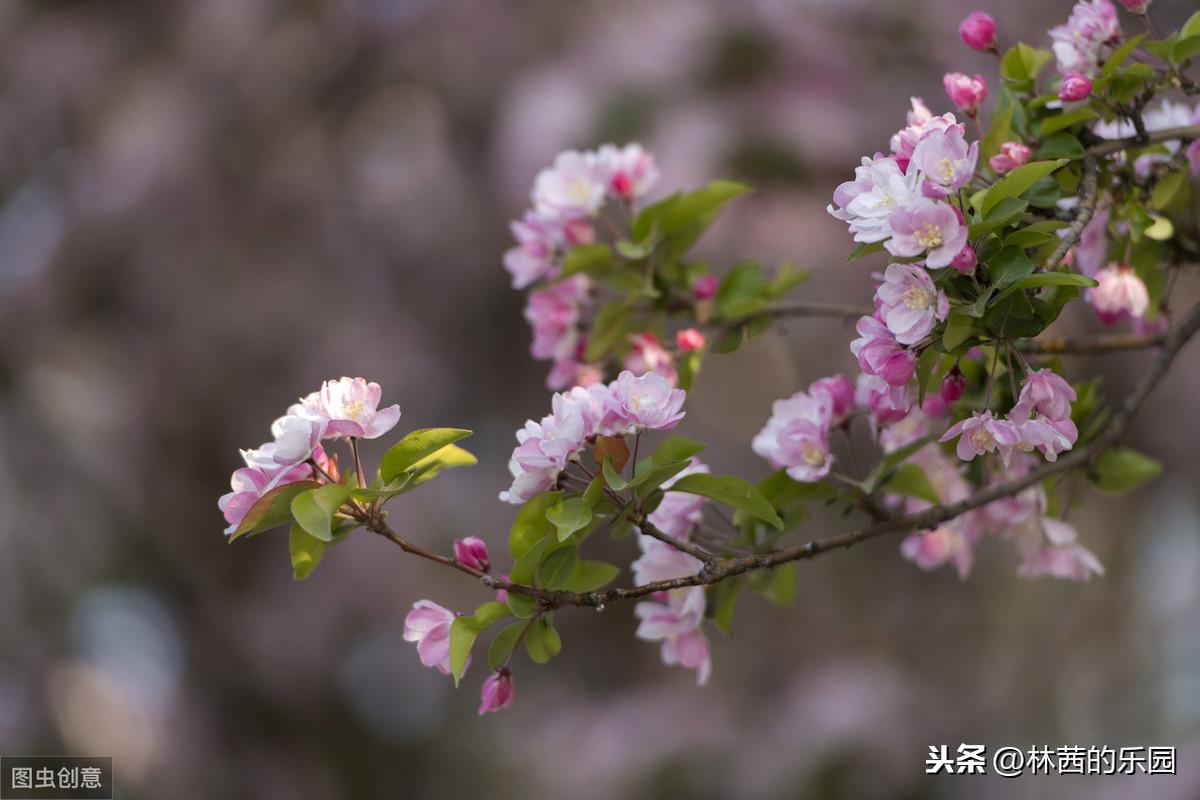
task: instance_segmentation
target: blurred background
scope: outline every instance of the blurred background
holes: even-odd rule
[[[476,718],[482,658],[457,691],[401,640],[403,615],[423,596],[466,611],[488,595],[364,534],[334,551],[306,583],[292,582],[284,531],[226,545],[216,504],[243,448],[265,440],[271,419],[327,377],[365,375],[404,410],[400,428],[470,426],[479,466],[453,472],[393,506],[392,525],[414,540],[446,551],[455,536],[481,535],[501,554],[514,509],[497,501],[515,428],[549,409],[544,364],[530,360],[522,300],[499,263],[536,171],[560,149],[639,139],[657,154],[667,191],[727,176],[756,184],[701,244],[711,262],[794,260],[817,271],[797,297],[866,303],[875,262],[845,263],[847,232],[823,210],[834,187],[902,125],[910,93],[946,112],[940,76],[950,69],[995,76],[995,62],[958,42],[957,22],[976,6],[997,17],[1002,42],[1038,41],[1071,10],[1066,0],[963,3],[955,0],[693,0],[471,3],[464,0],[264,0],[4,2],[0,2],[0,547],[0,754],[113,756],[121,796],[144,798],[654,798],[1196,797],[1200,779],[1200,518],[1196,501],[1198,346],[1185,353],[1134,426],[1132,444],[1167,462],[1166,475],[1126,499],[1091,494],[1072,519],[1109,574],[1084,585],[1018,579],[1011,547],[986,542],[970,579],[916,570],[887,538],[801,566],[793,609],[745,597],[731,638],[714,634],[714,677],[700,689],[689,671],[661,666],[657,646],[635,640],[632,606],[558,614],[565,652],[546,668],[518,659],[516,708]],[[680,432],[713,443],[706,458],[719,472],[767,474],[748,446],[775,400],[832,371],[853,369],[846,324],[800,319],[731,358],[709,358]],[[1018,779],[924,776],[928,745],[1178,745],[1179,777]],[[1110,399],[1125,393],[1150,356],[1137,353],[1069,363],[1070,370],[1104,373]],[[1167,30],[1195,9],[1194,0],[1154,0],[1156,23]],[[1057,324],[1058,333],[1097,331],[1082,307]],[[633,542],[598,542],[602,554],[627,565]]]

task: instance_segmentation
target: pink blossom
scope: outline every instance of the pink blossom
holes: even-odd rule
[[[965,133],[965,126],[957,121],[954,115],[950,113],[934,117],[922,100],[911,97],[912,109],[907,116],[907,126],[892,136],[890,143],[891,152],[901,170],[907,173],[916,147],[925,136],[932,131],[945,131],[952,128],[956,129],[961,133]]]
[[[1053,41],[1052,47],[1060,74],[1076,71],[1089,75],[1094,74],[1106,56],[1112,45],[1120,41],[1121,33],[1116,11],[1109,0],[1083,0],[1075,5],[1066,24],[1050,29],[1049,33]]]
[[[1023,381],[1018,400],[1012,412],[1013,418],[1026,419],[1034,410],[1050,420],[1070,419],[1071,405],[1077,398],[1075,390],[1066,380],[1049,368],[1030,372]]]
[[[835,190],[832,204],[826,209],[833,216],[848,223],[855,242],[876,242],[886,240],[892,233],[889,220],[895,209],[918,196],[916,175],[906,176],[895,159],[880,156],[873,159],[864,157],[861,164],[855,171],[855,180],[841,184]]]
[[[238,527],[254,504],[264,494],[272,488],[312,478],[312,469],[308,465],[301,464],[296,466],[247,466],[235,470],[231,477],[232,491],[218,498],[218,505],[228,525],[224,532],[231,535]]]
[[[965,580],[968,576],[973,564],[973,541],[952,521],[936,529],[923,531],[909,535],[901,542],[901,553],[904,558],[912,562],[921,569],[927,571],[936,569],[946,564],[953,564],[960,579]]]
[[[565,396],[557,393],[552,400],[553,412],[538,422],[527,420],[523,428],[516,432],[518,445],[512,452],[509,468],[514,480],[510,489],[500,494],[501,501],[517,504],[523,503],[552,487],[569,462],[577,457],[586,444],[591,421],[585,414],[587,406],[577,400],[578,395]],[[588,390],[580,389],[585,397]]]
[[[1008,464],[1020,439],[1015,425],[1007,420],[993,417],[990,411],[975,412],[975,414],[951,426],[938,441],[945,442],[960,436],[956,451],[958,457],[965,461],[973,460],[977,455],[998,451],[1004,464]]]
[[[904,447],[926,435],[929,431],[928,417],[923,410],[913,406],[904,417],[892,421],[882,428],[878,435],[879,444],[885,453],[890,453]]]
[[[999,153],[991,157],[988,163],[992,170],[998,175],[1006,173],[1026,163],[1030,160],[1032,153],[1031,149],[1022,143],[1014,141],[1008,141],[1001,144]]]
[[[1019,438],[1017,448],[1027,452],[1038,449],[1048,461],[1052,462],[1056,460],[1059,453],[1070,450],[1077,439],[1078,433],[1075,425],[1070,418],[1054,420],[1038,416],[1014,422]]]
[[[894,255],[902,257],[925,255],[926,265],[931,269],[949,266],[967,242],[968,228],[961,223],[955,211],[950,205],[922,198],[910,202],[893,213],[889,219],[894,236],[885,245],[888,251]]]
[[[855,329],[861,335],[851,343],[850,349],[857,359],[861,370],[870,375],[878,375],[891,385],[902,386],[910,380],[915,370],[916,359],[912,352],[899,345],[891,331],[879,317],[878,313],[874,316],[860,318]]]
[[[702,349],[706,346],[706,339],[703,333],[695,328],[686,328],[676,332],[676,344],[679,350],[683,352],[689,352]]]
[[[565,351],[573,351],[577,334],[575,326],[579,318],[581,305],[588,295],[591,287],[585,275],[574,275],[562,281],[530,293],[524,312],[524,316],[533,329],[532,356],[540,359],[557,358]]]
[[[532,210],[527,212],[523,220],[511,222],[511,230],[518,244],[504,253],[504,265],[511,275],[513,288],[522,289],[545,277],[551,277],[557,268],[556,253],[563,245],[563,232],[561,226],[544,218]]]
[[[829,426],[834,427],[843,425],[853,412],[855,407],[855,392],[854,385],[843,375],[837,374],[832,376],[819,379],[810,385],[809,394],[813,397],[826,403],[829,409]]]
[[[1092,218],[1082,231],[1078,245],[1074,248],[1075,264],[1083,274],[1093,277],[1104,267],[1107,257],[1108,241],[1107,226],[1111,212],[1107,207],[1096,210]]]
[[[423,665],[437,669],[444,674],[450,674],[450,627],[457,615],[453,612],[432,601],[423,599],[416,602],[405,619],[403,637],[405,641],[417,643],[417,651]]]
[[[1039,515],[1030,518],[1014,532],[1018,548],[1024,555],[1017,574],[1023,577],[1039,577],[1046,576],[1081,581],[1089,579],[1091,575],[1104,575],[1104,569],[1096,556],[1077,542],[1077,533],[1074,527],[1064,521]]]
[[[454,541],[454,555],[456,560],[462,564],[485,573],[491,571],[491,564],[487,544],[479,537],[472,536]]]
[[[536,177],[532,197],[535,210],[549,219],[566,219],[591,216],[597,212],[603,203],[607,188],[605,177],[595,154],[575,151],[564,151],[556,157],[553,167],[541,171]]]
[[[660,342],[656,335],[650,332],[631,335],[629,340],[633,350],[624,358],[623,367],[636,375],[640,375],[652,372],[662,376],[672,385],[678,384],[678,377],[673,356]]]
[[[716,294],[719,287],[719,280],[717,276],[709,273],[697,277],[692,285],[692,296],[698,300],[705,300],[713,298]]]
[[[777,468],[786,468],[788,475],[795,480],[803,482],[815,482],[828,475],[833,461],[829,451],[828,433],[832,412],[830,402],[824,395],[816,397],[798,391],[789,398],[775,401],[772,408],[772,415],[764,427],[752,440],[752,450]]]
[[[697,682],[702,685],[707,681],[711,668],[707,639],[700,630],[706,607],[705,588],[696,585],[653,594],[651,600],[637,603],[634,614],[641,620],[636,635],[645,641],[662,641],[661,659],[668,665],[678,664],[697,670]],[[641,584],[696,575],[703,566],[700,561],[659,540],[639,535],[639,546],[643,554],[633,565],[635,581]]]
[[[956,126],[941,130],[934,130],[925,135],[916,146],[912,156],[912,163],[920,172],[924,178],[923,190],[937,196],[948,196],[967,184],[975,174],[979,149],[979,141],[967,144],[964,134],[960,128]],[[944,266],[949,263],[949,256],[946,263],[938,266]]]
[[[989,15],[981,11],[973,11],[960,24],[959,31],[961,39],[968,47],[983,52],[996,52],[996,25],[994,19]]]
[[[965,390],[966,384],[965,378],[956,365],[946,375],[943,380],[940,390],[940,396],[943,402],[950,405],[960,399]]]
[[[327,422],[324,418],[301,410],[298,404],[288,411],[296,410],[300,413],[289,413],[272,422],[271,430],[274,440],[255,449],[241,452],[248,466],[264,468],[289,467],[306,462],[325,434]],[[274,481],[269,488],[273,488],[279,481]],[[277,472],[274,477],[278,478],[283,474]]]
[[[863,373],[859,375],[856,384],[856,404],[868,411],[873,422],[877,427],[898,421],[908,415],[913,405],[912,395],[906,385],[892,386],[882,378],[875,375]]]
[[[620,148],[610,144],[602,145],[597,152],[597,160],[600,172],[606,182],[608,191],[615,197],[627,202],[644,197],[658,181],[659,173],[652,155],[644,150],[640,144],[633,143]]]
[[[936,324],[946,318],[949,312],[949,303],[944,293],[937,289],[928,271],[920,265],[893,263],[888,265],[884,274],[884,282],[877,288],[876,297],[879,304],[879,314],[898,343],[905,345],[914,345],[929,336]]]
[[[674,428],[684,416],[682,406],[687,394],[683,390],[674,388],[666,378],[654,372],[635,377],[629,370],[624,370],[610,386],[611,392],[610,401],[613,409],[619,418],[623,419],[636,429],[663,430]]]
[[[1092,82],[1087,76],[1077,71],[1070,71],[1063,76],[1058,95],[1060,100],[1067,104],[1085,100],[1092,92]]]
[[[987,85],[985,79],[980,75],[976,74],[973,78],[963,73],[951,72],[944,75],[943,83],[945,91],[954,106],[970,117],[974,117],[987,96]]]
[[[977,257],[976,252],[970,244],[966,244],[952,260],[949,266],[962,274],[969,274],[975,269],[977,262]]]
[[[1086,289],[1085,296],[1092,305],[1097,318],[1102,322],[1109,325],[1127,317],[1142,318],[1149,308],[1149,295],[1146,285],[1138,275],[1129,267],[1120,265],[1110,265],[1094,276],[1100,285]]]
[[[479,715],[500,710],[512,706],[515,701],[515,683],[508,668],[502,668],[486,678],[481,689],[481,704],[478,711]]]
[[[693,458],[688,466],[667,481],[662,486],[664,493],[659,505],[647,518],[650,523],[665,534],[681,541],[689,538],[696,527],[702,520],[702,509],[706,499],[702,496],[684,492],[670,491],[670,487],[680,479],[688,475],[709,472],[709,468],[698,459]]]
[[[360,378],[343,377],[335,381],[325,381],[320,393],[321,409],[329,420],[327,432],[343,436],[375,439],[390,431],[398,422],[401,412],[397,404],[382,409],[378,408],[382,391],[379,384]]]

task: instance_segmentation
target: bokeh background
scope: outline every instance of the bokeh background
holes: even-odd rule
[[[1084,585],[1017,579],[1011,549],[989,542],[969,580],[916,570],[887,538],[801,566],[794,608],[746,597],[732,637],[714,635],[715,675],[701,690],[689,672],[661,666],[656,646],[635,640],[632,607],[559,613],[565,651],[547,668],[517,662],[518,706],[478,719],[479,663],[458,692],[400,639],[404,614],[422,596],[465,610],[488,598],[483,591],[364,535],[335,550],[307,583],[292,582],[283,532],[227,546],[216,504],[243,447],[257,445],[283,407],[330,376],[367,375],[404,409],[400,427],[471,426],[478,467],[452,472],[394,506],[393,525],[431,548],[477,533],[501,553],[513,510],[497,501],[515,428],[546,411],[545,365],[530,360],[521,297],[499,263],[535,172],[560,149],[639,139],[656,153],[669,189],[729,176],[756,184],[701,245],[711,262],[794,260],[817,271],[798,297],[865,303],[875,262],[845,263],[845,227],[823,212],[833,187],[902,124],[910,93],[948,111],[939,83],[948,68],[994,76],[994,61],[960,45],[955,27],[972,5],[947,0],[654,0],[470,2],[466,0],[258,0],[38,2],[0,1],[0,603],[0,753],[113,755],[122,797],[169,798],[705,798],[1196,797],[1200,780],[1200,519],[1197,504],[1197,350],[1186,352],[1132,429],[1133,443],[1168,463],[1167,475],[1127,499],[1090,494],[1072,519],[1109,574]],[[722,471],[765,475],[748,444],[775,400],[832,371],[853,369],[845,324],[806,319],[704,367],[682,433],[712,442],[708,460]],[[923,775],[928,745],[1178,745],[1179,778],[1001,779]],[[1066,0],[976,3],[997,17],[1003,41],[1038,40],[1070,11]],[[1079,375],[1101,370],[1111,398],[1123,395],[1149,355],[1071,361]],[[1154,0],[1154,15],[1164,29],[1194,10],[1193,0]],[[1058,324],[1063,333],[1097,330],[1082,308]],[[629,540],[598,546],[626,565],[635,552]]]

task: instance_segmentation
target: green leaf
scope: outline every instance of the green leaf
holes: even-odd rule
[[[324,557],[325,543],[307,533],[298,525],[293,522],[289,534],[289,549],[293,571],[294,580],[304,580],[314,571]]]
[[[244,535],[254,535],[278,526],[292,519],[291,502],[296,496],[319,486],[316,481],[300,481],[279,486],[267,492],[254,503],[238,526],[229,537],[230,542]]]
[[[580,273],[585,273],[594,276],[608,271],[613,268],[615,262],[612,252],[606,244],[591,244],[589,245],[577,245],[568,250],[564,256],[562,269],[560,275],[564,277]]]
[[[1179,30],[1178,37],[1181,40],[1193,37],[1200,36],[1200,10],[1191,15]]]
[[[561,493],[551,491],[538,495],[526,502],[518,511],[511,527],[509,539],[509,550],[514,558],[519,559],[533,547],[551,533],[554,527],[546,518],[547,511],[561,499]]]
[[[733,353],[741,346],[743,339],[743,333],[742,326],[736,326],[729,329],[722,333],[710,342],[709,347],[709,351],[718,355],[723,355]]]
[[[603,306],[593,320],[591,332],[588,338],[585,356],[587,361],[600,361],[605,357],[625,338],[633,310],[627,301],[614,301]]]
[[[546,511],[546,519],[557,528],[557,537],[560,542],[564,541],[577,531],[582,529],[590,523],[593,516],[591,507],[579,496],[562,499]]]
[[[1162,463],[1129,448],[1115,447],[1104,451],[1096,461],[1089,476],[1095,485],[1103,491],[1115,493],[1125,493],[1158,476],[1162,470]]]
[[[1104,64],[1101,70],[1101,78],[1109,78],[1113,76],[1127,60],[1135,47],[1145,38],[1146,34],[1140,34],[1132,37],[1120,46],[1114,50]]]
[[[1014,283],[1032,274],[1035,270],[1035,266],[1032,261],[1021,248],[1006,246],[988,263],[987,267],[991,280],[998,289]]]
[[[523,594],[519,594],[510,590],[507,593],[506,603],[511,613],[515,616],[521,619],[528,619],[534,616],[538,608],[537,601],[533,598]]]
[[[542,561],[538,571],[538,585],[545,589],[554,590],[560,589],[568,583],[574,575],[578,560],[578,548],[572,545],[555,548]]]
[[[1018,198],[1009,197],[1003,200],[995,206],[984,217],[982,221],[969,225],[969,237],[973,240],[977,240],[1019,218],[1028,207],[1028,203]],[[981,197],[980,203],[987,198]]]
[[[595,560],[579,560],[576,565],[574,573],[571,577],[561,588],[567,591],[582,593],[597,591],[612,582],[620,572],[620,568],[612,564]]]
[[[888,479],[883,483],[881,490],[887,493],[917,498],[936,504],[940,502],[936,492],[930,483],[924,470],[916,464],[906,463],[898,466]]]
[[[955,311],[950,314],[947,320],[942,339],[942,346],[946,352],[952,352],[956,349],[971,336],[974,330],[974,320],[968,315]]]
[[[681,462],[689,462],[693,456],[703,451],[708,446],[682,436],[671,436],[659,445],[652,455],[652,461],[654,465],[659,466]]]
[[[879,485],[881,480],[887,477],[900,465],[920,449],[935,440],[936,435],[931,434],[922,437],[904,446],[884,455],[868,476],[860,485],[863,491],[868,495],[872,494]]]
[[[542,617],[529,628],[524,640],[527,654],[535,663],[544,664],[561,651],[561,637],[551,623],[548,617]]]
[[[466,617],[459,616],[454,619],[450,628],[450,664],[451,672],[456,688],[459,684],[472,648],[479,633]]]
[[[704,496],[745,512],[781,529],[783,524],[777,512],[756,488],[742,479],[731,475],[719,476],[701,473],[694,473],[681,478],[671,486],[671,491],[684,492]]]
[[[477,464],[477,457],[457,445],[450,444],[422,459],[408,469],[411,479],[401,492],[407,492],[429,481],[446,469]]]
[[[1083,158],[1085,154],[1084,147],[1077,137],[1070,133],[1064,132],[1059,132],[1048,137],[1037,151],[1038,159],[1056,159],[1060,158],[1077,159]]]
[[[918,407],[923,406],[926,390],[935,364],[940,357],[938,350],[933,347],[927,347],[918,360],[916,365],[915,374],[918,386]]]
[[[852,250],[847,259],[848,262],[852,262],[873,254],[885,251],[885,242],[873,242],[871,243],[862,243],[858,245]]]
[[[1068,159],[1053,159],[1055,160],[1030,162],[1014,169],[991,186],[984,198],[980,209],[986,218],[989,211],[1004,199],[1021,195],[1039,179],[1050,174],[1068,162]]]
[[[432,428],[416,430],[410,433],[385,453],[380,466],[380,476],[386,484],[395,480],[405,471],[417,464],[423,459],[451,444],[471,435],[473,431],[457,428]]]
[[[329,484],[316,489],[309,490],[294,497],[291,502],[292,514],[298,524],[309,534],[325,542],[332,541],[333,535],[331,527],[336,510],[350,498],[352,491],[351,487],[340,484]]]
[[[1045,63],[1054,56],[1050,51],[1031,47],[1023,43],[1019,43],[1005,52],[1001,61],[1000,74],[1014,90],[1028,92],[1034,89],[1037,77]]]
[[[1043,119],[1041,123],[1042,136],[1047,137],[1083,122],[1098,118],[1100,114],[1088,106],[1074,109]]]
[[[1047,272],[1029,276],[1014,283],[1017,289],[1023,289],[1047,286],[1067,286],[1094,287],[1098,285],[1097,281],[1089,277],[1079,274],[1064,272]]]
[[[403,473],[390,483],[378,487],[354,488],[351,493],[353,498],[366,502],[373,502],[379,500],[385,500],[404,492],[413,476],[408,473]]]
[[[602,467],[603,478],[611,490],[619,492],[627,488],[629,484],[620,476],[609,458],[605,458]]]
[[[755,577],[754,587],[756,591],[776,605],[787,607],[792,603],[795,591],[795,563],[786,563],[758,573]]]
[[[727,635],[731,633],[737,600],[741,589],[744,585],[746,580],[744,576],[740,576],[733,578],[729,578],[718,583],[714,590],[714,610],[713,619],[719,630]]]
[[[1002,144],[1011,139],[1011,124],[1016,104],[1011,102],[1002,110],[997,110],[993,115],[992,124],[981,143],[980,150],[980,161],[985,164],[988,159],[998,153]]]
[[[541,562],[552,542],[549,536],[539,541],[521,556],[515,560],[510,572],[510,579],[515,583],[527,585],[532,584]]]
[[[653,233],[662,238],[678,236],[684,239],[680,246],[685,249],[692,243],[715,218],[725,203],[749,191],[749,186],[729,181],[715,181],[706,187],[687,194],[674,195],[645,208],[635,219],[632,225],[632,239],[642,243]]]
[[[495,636],[490,644],[488,654],[488,661],[491,669],[495,670],[504,665],[509,658],[518,640],[528,624],[524,621],[517,621],[504,628]]]
[[[769,303],[769,285],[758,263],[751,261],[741,261],[733,266],[720,283],[715,299],[715,306],[718,317],[722,319],[739,319],[767,307]]]

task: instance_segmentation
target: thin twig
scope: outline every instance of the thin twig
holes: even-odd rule
[[[1174,140],[1187,141],[1200,138],[1200,124],[1191,125],[1155,131],[1148,131],[1142,136],[1137,136],[1120,139],[1108,140],[1092,146],[1087,149],[1087,155],[1092,156],[1102,156],[1137,147]]]

